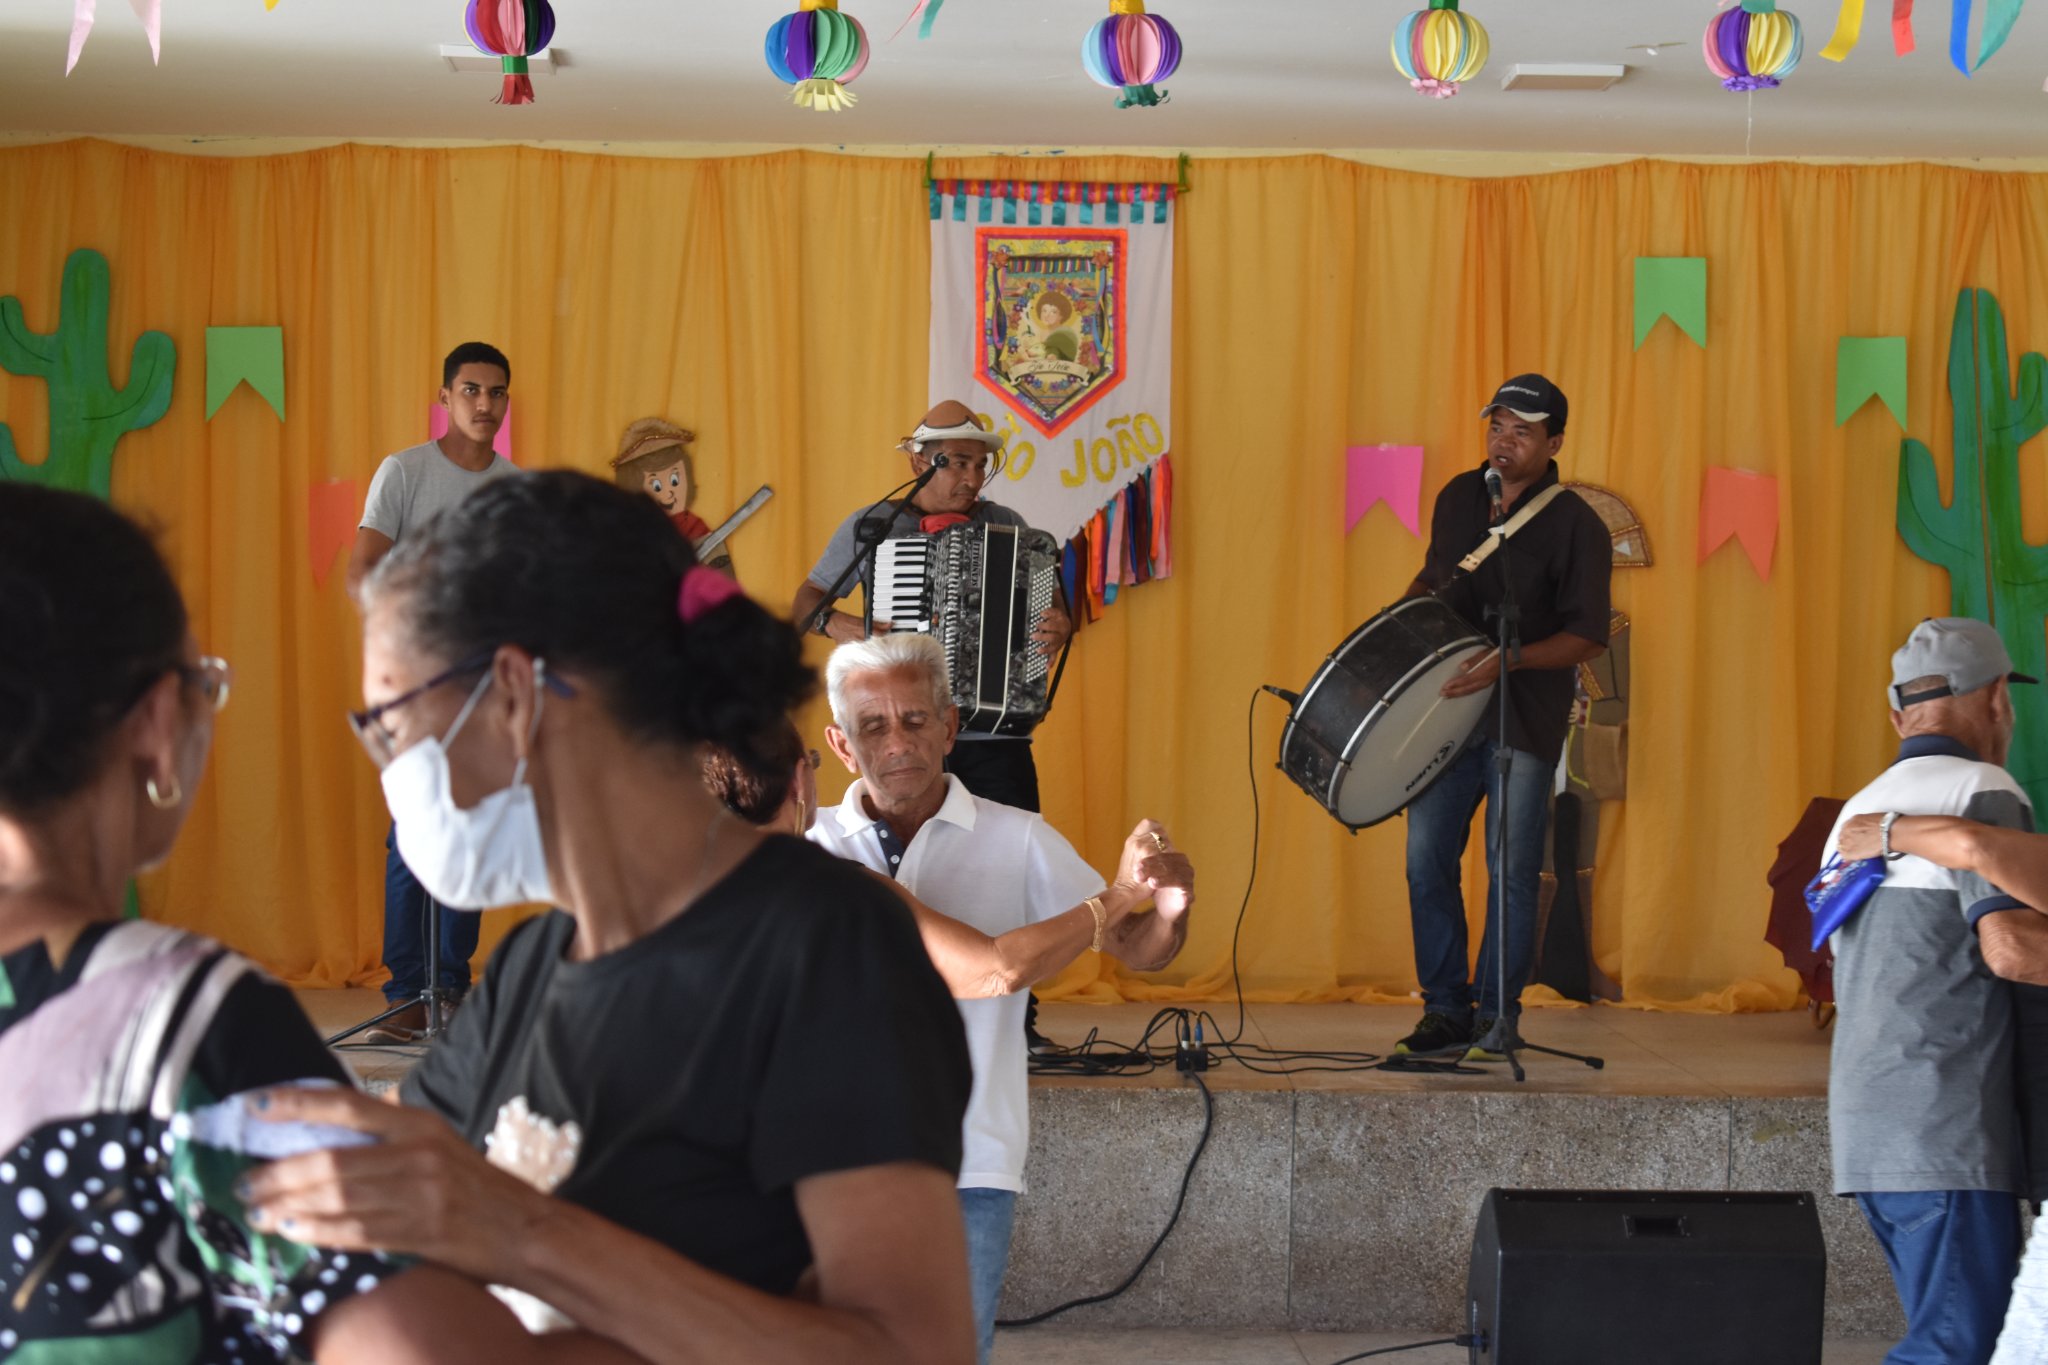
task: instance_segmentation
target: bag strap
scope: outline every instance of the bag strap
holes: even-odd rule
[[[1517,533],[1556,498],[1566,491],[1562,484],[1554,484],[1539,494],[1510,518],[1497,534],[1489,533],[1481,544],[1459,562],[1458,569],[1469,574],[1474,571],[1497,551],[1501,541]]]

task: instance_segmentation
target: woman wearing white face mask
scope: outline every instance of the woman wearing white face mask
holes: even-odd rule
[[[404,1086],[405,1109],[340,1095],[276,1092],[264,1115],[345,1124],[378,1136],[379,1145],[277,1162],[249,1182],[258,1225],[313,1242],[415,1253],[510,1292],[531,1326],[581,1323],[651,1360],[963,1365],[973,1357],[963,1238],[951,1184],[970,1079],[958,1019],[904,909],[884,887],[797,839],[769,835],[727,815],[702,782],[699,747],[710,742],[758,763],[812,683],[795,633],[706,569],[648,500],[574,473],[544,472],[483,489],[383,562],[365,589],[365,709],[354,722],[381,774],[405,859],[440,901],[476,907],[547,897],[566,908],[524,924],[504,942],[449,1033]],[[860,1037],[859,1065],[847,1065],[838,1043]]]
[[[197,1365],[316,1357],[323,1362],[611,1362],[629,1358],[615,1344],[585,1335],[534,1339],[476,1284],[449,1271],[370,1253],[296,1250],[252,1235],[238,1201],[204,1174],[234,1159],[224,1150],[194,1155],[193,1121],[229,1097],[286,1082],[348,1080],[286,990],[220,945],[162,924],[122,918],[123,892],[131,876],[165,862],[192,806],[233,675],[225,661],[199,653],[177,588],[148,537],[105,504],[85,496],[0,481],[0,1078],[0,1359]]]

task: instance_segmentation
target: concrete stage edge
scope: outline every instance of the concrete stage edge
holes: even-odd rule
[[[1061,1317],[1062,1325],[1442,1335],[1458,1329],[1475,1213],[1489,1187],[1813,1191],[1830,1248],[1826,1334],[1832,1339],[1894,1336],[1904,1328],[1886,1266],[1852,1202],[1830,1196],[1826,1090],[1828,1039],[1803,1012],[1739,1017],[1660,1014],[1605,1007],[1528,1011],[1523,1029],[1531,1041],[1606,1058],[1605,1070],[1530,1053],[1527,1082],[1517,1086],[1501,1067],[1476,1077],[1333,1071],[1264,1076],[1229,1062],[1208,1073],[1216,1124],[1180,1225],[1144,1276],[1120,1299]],[[1034,1080],[1028,1190],[1020,1202],[1003,1315],[1018,1317],[1118,1284],[1162,1228],[1201,1126],[1201,1096],[1193,1085],[1164,1070],[1145,1077]],[[1415,1007],[1252,1005],[1243,1040],[1280,1048],[1386,1052],[1420,1013]],[[1099,1027],[1105,1039],[1134,1042],[1154,1007],[1049,1005],[1041,1011],[1044,1031],[1066,1044]],[[319,1025],[328,1029],[373,1012],[373,991],[301,993]],[[404,1050],[344,1051],[366,1083],[386,1083],[410,1065]],[[1228,1005],[1213,1008],[1228,1028],[1236,1019]]]

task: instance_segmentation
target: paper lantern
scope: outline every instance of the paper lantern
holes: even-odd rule
[[[853,106],[857,96],[844,88],[859,76],[869,62],[870,48],[865,30],[856,19],[838,12],[837,0],[800,0],[800,11],[780,18],[768,32],[765,45],[766,64],[777,77],[793,87],[792,100],[798,106],[822,112],[834,112]]]
[[[1801,25],[1796,16],[1776,9],[1775,0],[1743,0],[1740,7],[1717,14],[1706,29],[1703,46],[1706,63],[1727,90],[1739,93],[1776,87],[1797,68],[1804,51]]]
[[[528,69],[528,56],[546,49],[553,39],[556,21],[549,0],[469,0],[465,14],[466,29],[474,47],[483,52],[500,57],[504,75],[501,90],[494,102],[509,105],[525,105],[534,103],[534,93]]]
[[[1089,76],[1100,85],[1120,91],[1116,107],[1153,106],[1167,101],[1168,93],[1155,88],[1155,83],[1170,77],[1178,67],[1183,49],[1178,33],[1167,20],[1146,13],[1143,0],[1110,0],[1110,15],[1096,24],[1082,43],[1082,61]]]
[[[1481,22],[1458,11],[1459,0],[1430,0],[1430,8],[1406,15],[1394,32],[1391,48],[1394,65],[1419,93],[1441,100],[1457,94],[1461,83],[1477,76],[1490,55],[1489,37]]]

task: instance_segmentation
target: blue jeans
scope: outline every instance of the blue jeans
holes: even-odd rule
[[[383,989],[387,1002],[395,1004],[418,997],[424,990],[427,954],[422,928],[428,895],[396,851],[395,826],[387,836],[383,960],[392,977]],[[436,916],[441,937],[438,985],[458,996],[465,994],[471,982],[469,962],[478,945],[480,914],[438,907]]]
[[[1526,751],[1506,749],[1511,758],[1507,780],[1510,822],[1506,845],[1507,992],[1503,1003],[1498,979],[1492,896],[1504,876],[1496,860],[1495,839],[1500,816],[1502,779],[1496,764],[1497,745],[1481,739],[1468,748],[1407,810],[1407,873],[1417,975],[1423,990],[1426,1011],[1464,1019],[1476,1001],[1480,1018],[1513,1017],[1519,1013],[1519,994],[1531,971],[1550,791],[1554,768]],[[1486,851],[1491,884],[1476,980],[1468,975],[1468,930],[1461,884],[1461,862],[1470,834],[1472,817],[1484,798]]]
[[[966,1232],[971,1295],[980,1365],[988,1365],[992,1350],[996,1317],[1006,1272],[1017,1194],[1012,1191],[982,1188],[968,1188],[957,1191]]]
[[[1990,1360],[2007,1310],[2021,1249],[2020,1204],[2014,1195],[1985,1191],[1939,1191],[1906,1193],[1860,1193],[1854,1196],[1885,1254],[1908,1322],[1907,1334],[1886,1357],[1887,1365],[1983,1365]]]

